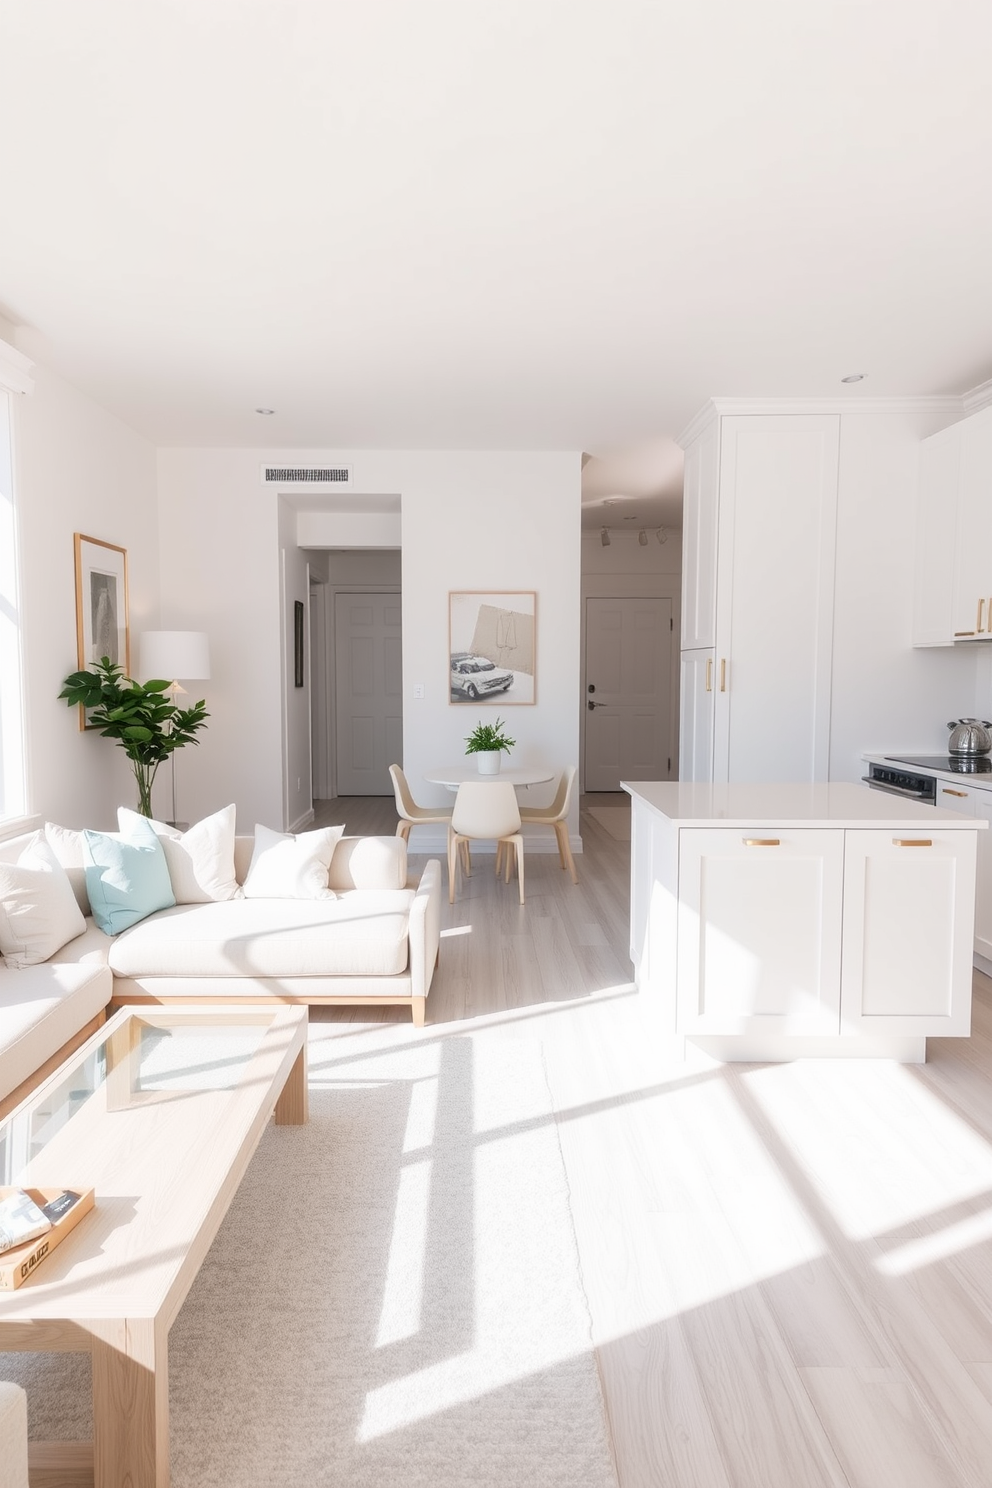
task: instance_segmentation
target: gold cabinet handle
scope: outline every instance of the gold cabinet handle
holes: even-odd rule
[[[933,844],[931,839],[893,839],[893,845],[900,847],[931,847]]]
[[[984,596],[978,600],[978,609],[976,625],[976,633],[980,634],[984,632],[984,627],[983,623],[985,602]]]
[[[959,632],[954,632],[954,637],[966,637],[975,635],[977,633],[974,631],[961,631]]]
[[[726,692],[726,659],[721,657],[720,670],[720,692]]]
[[[942,793],[951,795],[956,797],[965,798],[967,797],[967,792],[944,787],[942,789]]]
[[[705,691],[708,693],[712,691],[712,681],[713,657],[707,657],[706,664],[706,670]]]
[[[768,839],[746,838],[742,840],[746,847],[768,847],[780,845],[780,839]]]

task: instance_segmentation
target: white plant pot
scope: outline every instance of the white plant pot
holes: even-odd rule
[[[489,775],[499,774],[500,768],[502,751],[497,750],[493,751],[476,751],[477,770],[480,774]]]

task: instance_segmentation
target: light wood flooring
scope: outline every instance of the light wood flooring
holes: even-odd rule
[[[973,1034],[968,1040],[930,1040],[927,1065],[911,1067],[872,1061],[800,1061],[787,1065],[720,1065],[697,1054],[683,1064],[666,1060],[653,1008],[633,990],[627,953],[628,849],[588,814],[590,805],[619,805],[624,797],[583,797],[578,887],[550,855],[528,855],[525,906],[482,857],[451,910],[445,903],[441,961],[429,999],[427,1037],[454,1035],[467,1024],[512,1027],[541,1043],[551,1088],[621,1488],[988,1488],[992,1481],[992,983],[977,973]],[[322,804],[317,824],[344,819],[350,831],[393,831],[392,801],[353,799]],[[363,1023],[407,1017],[400,1009],[326,1011],[327,1018]]]

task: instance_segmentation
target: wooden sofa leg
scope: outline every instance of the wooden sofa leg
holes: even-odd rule
[[[425,1025],[426,1011],[426,996],[412,997],[412,1017],[414,1026],[422,1029]]]

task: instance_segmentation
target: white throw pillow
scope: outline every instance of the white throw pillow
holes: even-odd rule
[[[344,825],[324,828],[295,835],[280,833],[261,825],[256,825],[252,858],[244,886],[244,897],[249,898],[272,898],[321,899],[338,897],[328,887],[328,869],[336,846],[344,832]]]
[[[215,902],[244,897],[235,873],[234,856],[236,807],[232,804],[195,824],[184,833],[166,823],[151,820],[150,825],[162,843],[177,904]],[[128,808],[118,807],[119,830],[126,834],[133,822],[147,820]]]
[[[44,829],[46,838],[56,858],[68,875],[78,905],[84,917],[91,913],[85,878],[86,857],[84,832],[78,830],[68,829],[46,821]]]
[[[44,962],[71,940],[84,933],[86,925],[65,870],[60,864],[42,832],[37,831],[19,855],[17,863],[0,863],[0,949],[9,967],[20,969]]]

